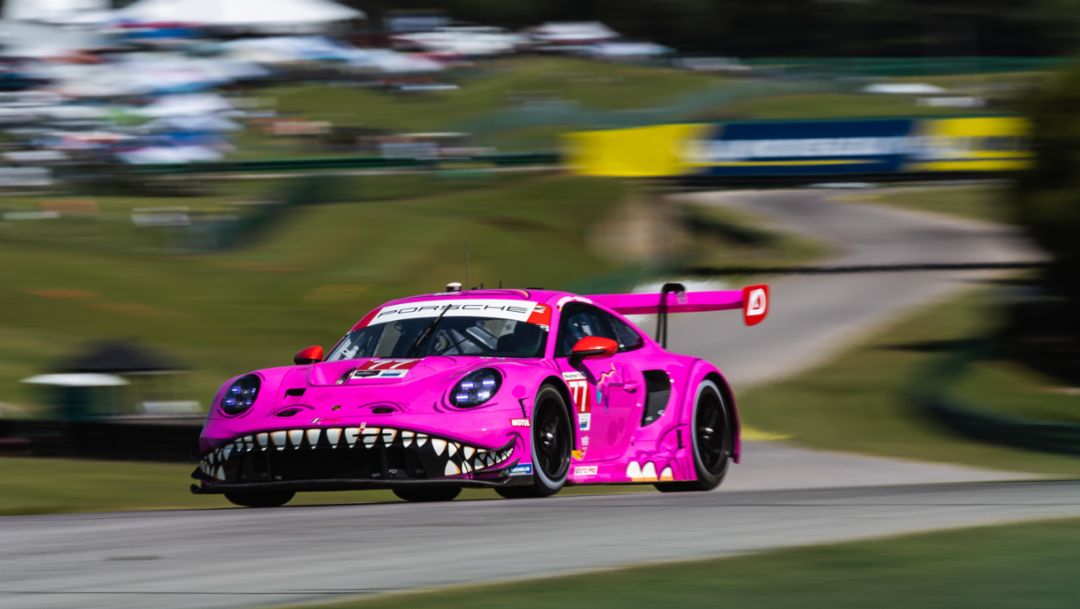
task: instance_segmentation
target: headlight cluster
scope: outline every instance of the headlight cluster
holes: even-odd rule
[[[454,386],[449,399],[453,405],[460,407],[473,407],[481,405],[491,399],[498,390],[501,384],[501,376],[495,369],[485,368],[473,372],[467,375]]]
[[[221,408],[226,414],[235,415],[243,412],[252,406],[257,396],[260,386],[260,382],[259,377],[252,375],[247,375],[235,381],[226,391],[221,401]]]

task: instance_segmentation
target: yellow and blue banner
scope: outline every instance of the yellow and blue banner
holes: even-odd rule
[[[992,172],[1022,169],[1030,163],[1027,121],[1017,117],[960,117],[923,119],[854,119],[790,121],[752,121],[717,124],[674,124],[576,133],[566,136],[568,162],[579,174],[597,176],[636,177],[664,177],[687,176],[742,177],[860,175],[882,175],[910,172]]]

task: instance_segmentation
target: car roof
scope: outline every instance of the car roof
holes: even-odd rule
[[[388,301],[380,307],[393,305],[443,299],[507,299],[546,303],[552,300],[556,300],[565,296],[575,296],[570,293],[561,291],[537,289],[492,288],[494,289],[473,289],[450,292],[444,292],[411,296]]]

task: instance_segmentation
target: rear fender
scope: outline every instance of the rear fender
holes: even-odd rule
[[[733,436],[734,442],[732,459],[735,463],[739,463],[741,458],[741,422],[738,408],[736,403],[735,396],[730,384],[719,370],[707,362],[698,361],[691,378],[694,379],[686,393],[692,400],[697,388],[704,381],[713,381],[721,391],[722,397],[730,409],[734,425]],[[689,425],[693,423],[689,419],[693,412],[692,403],[689,402],[685,419]]]

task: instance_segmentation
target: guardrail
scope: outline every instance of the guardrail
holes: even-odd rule
[[[314,157],[310,158],[227,161],[185,164],[152,164],[133,166],[128,170],[134,174],[205,174],[228,173],[294,172],[337,170],[373,170],[458,168],[462,166],[477,164],[500,168],[539,165],[553,165],[559,163],[560,157],[556,152],[530,152],[478,155],[473,157],[425,159],[411,158],[390,158],[374,156]]]
[[[193,462],[201,425],[201,418],[195,421],[167,423],[152,421],[68,421],[52,419],[0,419],[0,438],[10,454],[24,454],[37,457],[57,457],[141,461]]]
[[[928,365],[920,368],[909,384],[908,399],[925,415],[955,432],[980,441],[1038,451],[1080,456],[1080,424],[1024,418],[989,412],[948,393],[948,389],[963,373],[966,368],[990,350],[986,343],[974,343],[970,346],[931,361]]]

